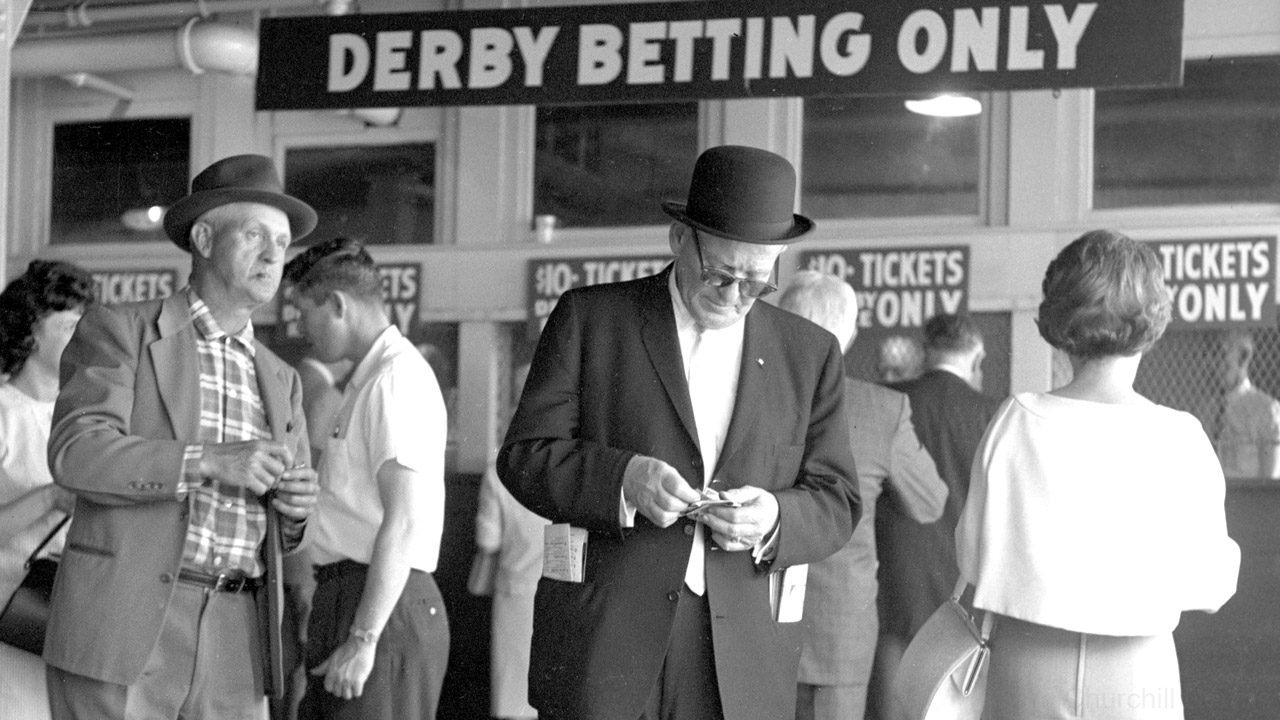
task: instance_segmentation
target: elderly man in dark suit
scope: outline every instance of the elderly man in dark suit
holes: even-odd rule
[[[645,720],[776,720],[793,716],[800,627],[791,620],[797,595],[785,595],[798,565],[819,561],[845,544],[859,516],[859,501],[842,400],[844,382],[841,357],[835,338],[811,323],[756,299],[773,289],[774,266],[785,245],[812,229],[810,220],[792,213],[796,176],[789,162],[771,152],[725,145],[705,151],[696,162],[687,203],[664,202],[674,263],[655,277],[571,291],[561,298],[542,333],[522,397],[497,462],[502,481],[525,506],[555,523],[568,523],[588,530],[583,582],[542,579],[537,590],[530,676],[531,701],[543,719]],[[734,503],[687,514],[703,496]]]
[[[317,214],[301,200],[285,195],[270,158],[243,154],[216,162],[192,180],[192,192],[168,209],[165,231],[193,259],[189,285],[168,299],[91,309],[81,321],[62,358],[60,394],[55,407],[48,459],[55,481],[77,498],[57,579],[45,647],[51,705],[54,719],[265,718],[264,674],[258,617],[268,601],[259,594],[267,565],[268,513],[279,512],[284,545],[296,546],[317,498],[316,472],[306,467],[309,450],[298,374],[254,338],[250,314],[275,296],[289,243],[314,229]]]
[[[878,687],[888,688],[902,652],[916,632],[953,591],[958,575],[954,536],[957,523],[967,497],[971,464],[985,429],[999,407],[1000,400],[982,395],[982,364],[985,352],[981,331],[968,315],[940,314],[929,319],[924,326],[925,372],[918,378],[888,386],[909,395],[917,435],[934,460],[949,492],[942,518],[935,523],[923,526],[883,499],[876,517],[877,546],[881,548],[880,589],[881,639],[877,666],[883,675]]]
[[[906,395],[868,382],[847,378],[844,401],[851,432],[850,441],[857,464],[863,516],[851,539],[839,552],[810,566],[805,604],[805,632],[798,679],[796,720],[860,720],[864,715],[878,634],[877,595],[877,554],[874,531],[877,498],[883,497],[903,514],[922,524],[936,521],[942,513],[948,490],[917,437],[911,419],[911,407]],[[779,307],[805,317],[833,333],[846,353],[857,335],[858,302],[852,287],[835,276],[810,270],[797,271],[777,303]]]

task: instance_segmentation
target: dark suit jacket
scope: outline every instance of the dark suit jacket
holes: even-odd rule
[[[77,501],[55,587],[43,658],[49,663],[79,675],[125,685],[136,682],[158,639],[182,559],[187,525],[186,503],[175,499],[185,445],[195,442],[199,425],[199,363],[185,293],[164,300],[88,310],[62,357],[60,394],[56,402],[49,451],[50,466],[56,483],[76,494]],[[290,445],[296,458],[310,458],[301,405],[301,385],[296,372],[259,343],[254,364],[272,436]]]
[[[850,427],[850,441],[857,464],[863,516],[848,543],[834,555],[810,566],[804,611],[805,635],[798,680],[811,685],[844,685],[865,684],[870,673],[878,636],[875,525],[877,498],[883,497],[901,512],[920,523],[930,523],[941,517],[948,490],[913,429],[911,406],[905,394],[856,379],[846,379],[844,404]]]
[[[531,703],[546,715],[603,720],[638,717],[660,673],[692,542],[692,522],[683,520],[661,530],[638,514],[634,529],[620,529],[619,512],[623,472],[629,459],[638,453],[663,459],[699,488],[703,474],[668,286],[669,270],[650,278],[571,291],[561,298],[543,331],[520,403],[498,458],[498,473],[517,499],[540,516],[589,529],[585,583],[570,583],[541,579],[537,593],[530,676]],[[738,393],[726,440],[714,473],[713,487],[757,486],[775,493],[780,509],[780,534],[773,569],[813,562],[831,554],[849,539],[860,510],[842,402],[842,359],[834,337],[807,321],[760,301],[747,315]],[[712,551],[708,541],[706,573],[717,672],[725,718],[773,720],[793,716],[799,625],[776,623],[771,618],[768,577],[747,552]]]
[[[953,590],[958,576],[954,536],[955,528],[967,497],[972,461],[987,425],[999,407],[1000,401],[981,394],[952,372],[934,369],[915,379],[889,386],[907,394],[910,399],[917,435],[934,460],[940,475],[947,484],[949,491],[943,516],[938,522],[923,526],[904,514],[900,509],[882,499],[876,517],[877,543],[881,553],[880,596],[881,631],[908,641]]]

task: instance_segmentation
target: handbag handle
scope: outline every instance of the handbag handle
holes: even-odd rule
[[[31,565],[36,559],[38,555],[69,521],[72,517],[68,514],[63,517],[44,538],[41,542],[32,552],[24,564],[24,569],[30,569]]]
[[[983,611],[983,618],[980,633],[981,644],[985,647],[988,643],[991,631],[993,627],[995,618],[994,613],[987,611]],[[951,600],[959,605],[962,597],[969,584],[965,577],[960,576],[951,596]]]

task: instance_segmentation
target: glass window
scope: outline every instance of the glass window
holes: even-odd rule
[[[189,182],[190,124],[188,117],[56,124],[54,128],[51,203],[51,243],[56,244],[155,241],[166,241],[161,223],[165,206],[187,195]]]
[[[1108,208],[1256,202],[1276,203],[1280,198],[1280,57],[1228,58],[1186,63],[1183,87],[1169,89],[1099,90],[1095,97],[1094,208]]]
[[[352,146],[294,147],[285,151],[285,190],[312,205],[320,217],[314,236],[321,239],[343,236],[359,240],[369,245],[400,244],[429,244],[434,242],[435,146],[429,143],[383,146],[357,145]]]
[[[537,109],[534,207],[536,215],[554,215],[558,227],[603,227],[663,224],[669,219],[660,209],[661,200],[685,198],[698,150],[697,102],[547,107]]]
[[[980,141],[980,115],[957,117],[932,117],[908,111],[901,97],[806,98],[804,105],[801,205],[804,213],[819,218],[873,218],[979,214]]]

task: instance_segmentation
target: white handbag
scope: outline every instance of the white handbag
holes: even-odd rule
[[[980,630],[960,600],[968,583],[962,576],[948,601],[934,612],[911,641],[902,658],[895,677],[892,692],[896,701],[911,720],[979,720],[985,703],[990,634],[994,619],[993,613],[985,612]]]

